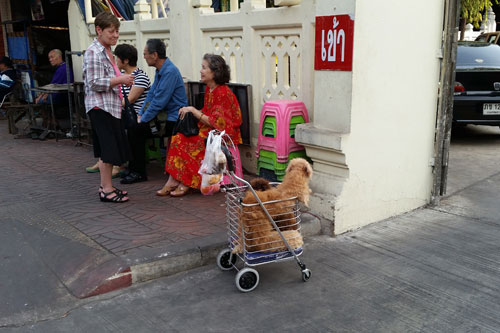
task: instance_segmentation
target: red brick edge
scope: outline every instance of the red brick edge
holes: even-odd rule
[[[105,280],[101,285],[97,286],[95,290],[88,294],[83,297],[84,298],[90,297],[107,293],[116,290],[132,286],[132,273],[130,267],[116,274]]]

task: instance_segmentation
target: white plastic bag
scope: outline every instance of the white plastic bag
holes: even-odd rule
[[[198,172],[202,177],[200,189],[203,195],[211,195],[219,191],[221,182],[223,178],[223,173],[226,167],[227,163],[226,157],[222,151],[221,144],[222,146],[222,136],[226,133],[223,131],[218,134],[215,133],[215,129],[209,132],[205,151],[205,155]]]

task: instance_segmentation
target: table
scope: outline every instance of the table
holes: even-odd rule
[[[36,88],[30,88],[30,91],[40,93],[47,93],[50,103],[50,118],[48,122],[47,127],[39,126],[35,123],[35,119],[32,111],[30,115],[32,127],[30,128],[33,130],[42,130],[43,132],[37,137],[42,140],[48,135],[52,133],[55,135],[56,141],[58,140],[58,134],[66,138],[66,133],[57,130],[56,125],[56,121],[53,100],[52,93],[58,93],[67,92],[72,90],[72,84],[49,84]],[[69,117],[70,121],[70,130],[72,127],[72,116],[70,113]],[[31,107],[30,110],[34,110]]]

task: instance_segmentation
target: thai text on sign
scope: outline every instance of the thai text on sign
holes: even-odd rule
[[[352,67],[353,41],[354,22],[349,15],[335,15],[333,16],[320,16],[316,17],[315,46],[315,70],[328,70],[351,71]]]

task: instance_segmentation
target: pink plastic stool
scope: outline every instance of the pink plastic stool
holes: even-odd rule
[[[233,158],[235,167],[234,174],[240,178],[243,178],[243,176],[241,160],[238,147],[236,146],[228,146],[228,149],[231,154]],[[229,176],[224,176],[223,179],[222,184],[225,185],[231,185],[233,184],[230,179]],[[240,186],[243,185],[239,182],[236,184]]]
[[[289,133],[290,129],[290,121],[293,116],[302,116],[307,124],[309,121],[308,112],[303,102],[294,100],[277,100],[275,101],[269,101],[265,103],[261,111],[259,127],[259,134],[256,152],[257,159],[259,156],[259,150],[264,149],[270,151],[276,152],[277,161],[281,163],[287,163],[290,152],[293,152],[306,149],[304,147],[296,143],[295,139],[291,137]],[[262,129],[264,122],[265,116],[274,116],[276,120],[276,137],[274,138],[262,136]]]

